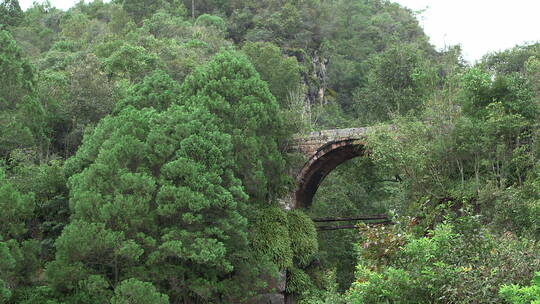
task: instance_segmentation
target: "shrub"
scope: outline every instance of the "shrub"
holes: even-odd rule
[[[306,267],[313,260],[315,255],[318,251],[317,233],[314,224],[310,218],[300,210],[293,210],[288,212],[287,216],[288,220],[289,235],[295,264],[301,267]]]
[[[439,225],[425,236],[418,237],[406,232],[404,245],[398,248],[394,255],[389,257],[386,264],[382,265],[376,255],[365,254],[371,250],[370,246],[359,246],[361,259],[357,271],[357,279],[348,292],[348,298],[351,303],[379,303],[383,302],[400,303],[501,303],[498,293],[500,285],[527,282],[536,270],[540,268],[540,257],[537,244],[533,242],[519,239],[509,233],[501,235],[493,233],[483,227],[472,217],[463,217],[451,224],[447,223]]]

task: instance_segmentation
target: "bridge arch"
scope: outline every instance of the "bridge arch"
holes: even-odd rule
[[[343,163],[351,159],[365,154],[365,142],[358,139],[347,139],[328,143],[321,147],[306,163],[299,173],[296,179],[297,187],[294,196],[295,200],[295,204],[294,208],[306,208],[310,206],[319,186],[328,174],[338,166]]]
[[[295,177],[296,184],[296,188],[291,198],[292,208],[306,208],[310,206],[319,186],[328,174],[338,166],[343,163],[355,157],[366,155],[366,138],[367,128],[353,128],[349,129],[343,129],[319,131],[297,139],[295,149],[306,156],[307,160]]]

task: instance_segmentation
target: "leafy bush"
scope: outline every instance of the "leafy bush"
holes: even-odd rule
[[[409,233],[405,235],[406,242],[387,261],[387,265],[381,265],[377,256],[368,251],[378,252],[378,248],[362,245],[358,247],[362,258],[359,262],[356,281],[348,292],[348,298],[351,303],[379,303],[387,301],[393,303],[501,303],[497,293],[502,284],[527,282],[535,271],[540,268],[540,256],[537,243],[515,238],[512,234],[500,235],[494,234],[479,225],[474,218],[464,217],[461,222],[440,224],[426,236],[416,237]]]
[[[531,282],[532,285],[522,287],[518,285],[504,285],[501,287],[499,292],[501,297],[507,301],[512,304],[540,304],[540,272],[537,272]]]
[[[300,210],[292,210],[287,213],[289,235],[291,242],[291,247],[293,252],[295,264],[301,267],[306,267],[313,260],[315,255],[318,251],[317,233],[314,224],[310,218]]]
[[[336,272],[332,270],[323,273],[322,275],[321,286],[318,288],[305,290],[301,296],[298,300],[298,304],[344,304],[346,303],[344,295],[340,294],[338,290],[338,284],[336,278]],[[313,282],[313,275],[312,280]]]
[[[252,221],[250,229],[251,245],[257,253],[256,255],[262,257],[266,256],[281,270],[285,269],[293,265],[293,252],[291,246],[291,241],[289,237],[289,232],[287,228],[287,214],[281,207],[269,207],[258,210]]]
[[[287,277],[286,292],[290,294],[301,294],[304,292],[314,289],[314,287],[309,275],[301,269],[294,267],[290,267],[287,272]]]
[[[227,28],[225,21],[221,18],[222,17],[206,14],[202,14],[196,19],[195,24],[197,25],[209,27],[214,27],[219,30],[223,32],[225,32]]]

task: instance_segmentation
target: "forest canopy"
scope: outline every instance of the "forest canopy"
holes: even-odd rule
[[[269,301],[323,304],[415,303],[533,303],[540,300],[540,126],[540,44],[528,44],[488,54],[472,66],[463,60],[459,45],[436,50],[420,26],[415,12],[387,0],[230,1],[144,0],[80,1],[67,11],[59,10],[46,1],[22,10],[17,0],[0,0],[0,209],[0,303],[51,304],[146,303],[265,303]],[[290,150],[295,138],[316,130],[368,127],[366,155],[341,164],[323,181],[310,208],[286,210],[281,202],[295,187],[294,173],[306,159]],[[325,231],[312,218],[386,214],[391,225],[351,222],[348,229]]]

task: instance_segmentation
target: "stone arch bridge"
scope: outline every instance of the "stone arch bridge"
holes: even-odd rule
[[[285,209],[305,208],[310,206],[314,196],[319,186],[327,175],[340,164],[355,157],[364,155],[366,151],[366,135],[369,128],[350,128],[348,129],[337,129],[312,132],[308,134],[295,136],[289,149],[290,152],[300,152],[303,157],[305,162],[301,168],[291,169],[290,174],[294,177],[296,182],[295,189],[280,201]],[[297,301],[290,295],[286,294],[286,274],[283,270],[277,281],[271,280],[268,285],[276,288],[277,293],[265,294],[257,304],[293,304]]]
[[[295,179],[296,185],[296,189],[285,198],[282,201],[286,209],[303,208],[309,207],[319,186],[327,175],[340,164],[355,157],[364,155],[366,152],[366,134],[370,128],[358,128],[338,129],[318,131],[303,135],[299,135],[294,138],[290,151],[300,152],[304,157],[306,161],[302,168],[294,170],[291,173]]]

